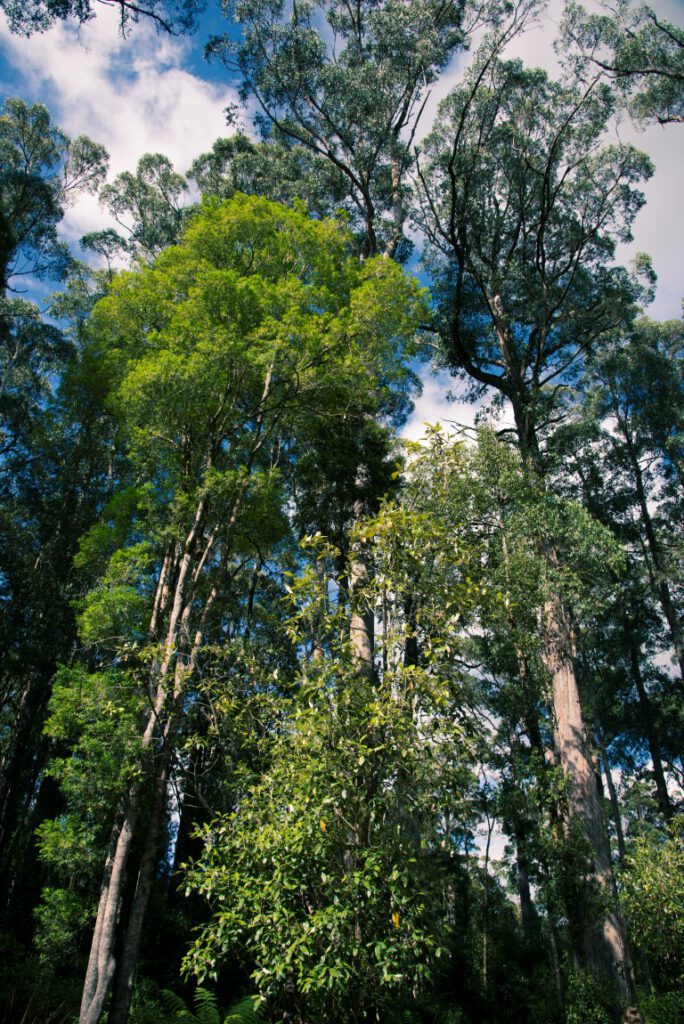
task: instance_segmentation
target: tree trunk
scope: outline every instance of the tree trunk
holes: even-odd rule
[[[365,677],[372,678],[374,674],[374,608],[368,603],[365,591],[370,580],[367,555],[363,543],[357,540],[352,545],[349,575],[349,586],[351,602],[350,635],[352,654],[352,660],[357,672]],[[359,498],[354,502],[354,520],[357,524],[367,512],[363,500]],[[357,484],[361,484],[363,470],[359,469]]]
[[[545,609],[545,647],[544,658],[552,683],[555,743],[565,779],[569,820],[581,823],[592,854],[594,880],[607,898],[608,906],[602,921],[587,923],[585,930],[585,955],[589,968],[610,987],[617,1015],[633,998],[632,971],[628,953],[624,925],[618,912],[609,846],[584,724],[572,654],[572,635],[567,613],[560,596],[554,595],[548,599]],[[555,552],[550,551],[549,560],[556,562]]]
[[[629,650],[632,673],[638,696],[642,721],[651,757],[659,805],[664,816],[668,819],[672,816],[673,810],[668,791],[663,768],[661,752],[654,721],[652,709],[642,676],[638,653],[633,643],[629,643]]]
[[[116,964],[114,952],[122,906],[127,869],[143,803],[143,773],[131,784],[123,816],[123,824],[118,834],[114,835],[105,867],[100,900],[85,979],[79,1020],[79,1024],[98,1024],[113,980]],[[159,672],[154,705],[148,714],[141,742],[141,758],[143,762],[152,757],[167,697],[166,677],[176,641],[182,595],[187,579],[190,563],[190,552],[199,524],[200,504],[179,569],[165,646],[165,654]],[[157,589],[166,587],[166,566],[162,566]],[[155,601],[153,620],[158,611]]]
[[[105,866],[96,921],[84,983],[79,1020],[79,1024],[97,1024],[101,1017],[114,974],[115,966],[114,946],[123,895],[126,868],[130,849],[132,845],[140,807],[139,787],[137,785],[131,796],[121,827],[115,825]]]
[[[168,748],[163,755],[158,770],[153,803],[147,825],[136,885],[113,987],[112,1000],[107,1019],[108,1024],[126,1024],[129,1013],[138,959],[143,924],[154,880],[154,870],[157,862],[159,839],[161,835],[166,802],[170,759]]]
[[[626,860],[626,849],[619,803],[606,748],[599,730],[597,727],[596,732],[596,738],[609,797],[613,821],[615,828],[618,850],[618,855],[621,862]]]
[[[593,879],[605,897],[606,909],[602,920],[586,923],[584,939],[584,954],[588,968],[610,989],[616,1020],[634,997],[633,973],[626,938],[626,930],[619,913],[608,839],[585,728],[574,661],[574,639],[568,612],[560,595],[554,592],[548,596],[543,612],[544,647],[542,656],[551,685],[555,748],[566,783],[568,823],[580,822],[591,853]],[[520,397],[512,404],[523,463],[527,467],[533,485],[545,488],[545,472],[535,425],[523,389],[515,387]],[[552,542],[540,541],[540,552],[550,569],[558,569],[559,559]]]
[[[649,509],[641,466],[628,428],[618,415],[618,422],[622,431],[634,477],[636,491],[647,547],[650,554],[653,567],[653,584],[656,598],[659,602],[669,629],[679,667],[681,678],[684,682],[684,635],[666,575],[666,570],[660,545]]]

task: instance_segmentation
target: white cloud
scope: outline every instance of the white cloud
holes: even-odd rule
[[[125,41],[118,34],[116,16],[107,17],[106,12],[79,29],[59,22],[48,32],[27,39],[9,34],[4,17],[0,17],[0,51],[8,68],[2,75],[0,86],[7,95],[19,94],[29,102],[45,102],[55,123],[72,137],[83,133],[106,146],[111,158],[111,174],[134,169],[138,159],[146,152],[163,152],[179,171],[185,171],[196,156],[210,148],[216,138],[227,133],[223,109],[237,98],[235,89],[202,80],[182,67],[190,44],[186,41],[158,34],[151,26],[140,24]],[[102,226],[103,214],[95,198],[84,197],[69,212],[63,226],[67,237],[74,238]]]
[[[428,371],[422,374],[423,386],[422,394],[416,399],[414,411],[401,432],[401,436],[408,440],[416,441],[424,438],[427,425],[441,424],[447,431],[456,431],[462,428],[473,429],[476,425],[476,417],[481,416],[488,403],[486,399],[474,403],[449,399],[449,393],[458,394],[462,386],[457,379],[444,370],[435,374]],[[512,414],[507,408],[497,419],[488,413],[486,420],[497,430],[512,426]]]

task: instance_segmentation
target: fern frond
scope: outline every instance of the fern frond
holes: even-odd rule
[[[262,1009],[255,996],[248,996],[232,1007],[228,1012],[224,1020],[224,1024],[262,1024],[264,1018]]]
[[[195,1001],[196,1017],[198,1024],[220,1024],[219,1011],[216,997],[214,993],[202,987],[198,987],[195,993]]]
[[[160,993],[161,1000],[165,1009],[169,1015],[169,1019],[172,1024],[176,1024],[186,1020],[189,1024],[194,1021],[194,1017],[190,1012],[183,1000],[175,993],[167,989],[163,989]]]

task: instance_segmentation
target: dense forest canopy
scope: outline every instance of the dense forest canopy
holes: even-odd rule
[[[542,0],[224,0],[220,10],[195,0],[45,0],[31,5],[1,0],[0,44],[18,70],[4,81],[0,124],[0,566],[0,1020],[5,1024],[251,1024],[501,1024],[677,1024],[684,1019],[684,500],[684,328],[657,290],[665,250],[623,258],[634,235],[668,233],[646,200],[650,181],[663,188],[658,154],[677,149],[684,98],[684,31],[662,3],[547,4]],[[455,403],[410,442],[405,429],[422,395],[444,385]],[[559,56],[539,68],[525,40],[541,31]],[[51,62],[58,49],[82,55],[83,81]],[[161,108],[172,153],[147,144]],[[91,58],[112,95],[87,96]],[[163,65],[171,91],[164,101],[145,91]],[[53,100],[30,83],[39,63],[53,83]],[[206,81],[196,58],[200,37],[208,60]]]

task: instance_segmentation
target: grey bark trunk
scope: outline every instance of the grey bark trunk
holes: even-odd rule
[[[168,780],[169,758],[167,753],[160,768],[155,788],[154,800],[147,826],[136,886],[127,926],[124,936],[120,959],[117,968],[110,1010],[107,1019],[109,1024],[126,1024],[130,1008],[137,966],[143,923],[154,879],[154,871],[157,860],[159,837],[161,833],[166,801],[166,795]]]
[[[374,675],[374,609],[368,602],[365,592],[370,580],[367,556],[362,543],[358,541],[352,546],[349,576],[349,586],[351,602],[350,637],[352,652],[352,661],[357,672],[369,678]],[[354,519],[357,524],[367,511],[362,500],[358,498],[354,505]],[[359,470],[359,483],[363,471]]]
[[[555,749],[566,783],[567,806],[569,822],[580,821],[592,856],[594,881],[606,897],[606,911],[601,919],[586,925],[584,955],[589,968],[611,992],[616,1019],[634,997],[634,983],[624,924],[619,913],[608,839],[585,728],[574,662],[574,641],[568,612],[560,595],[553,594],[548,597],[544,610],[544,642],[543,659],[551,685]],[[525,390],[520,388],[512,374],[518,397],[512,404],[523,461],[539,486],[544,487],[545,473],[535,425],[527,404],[522,400]],[[550,568],[558,567],[558,555],[549,541],[540,543],[540,552]]]

